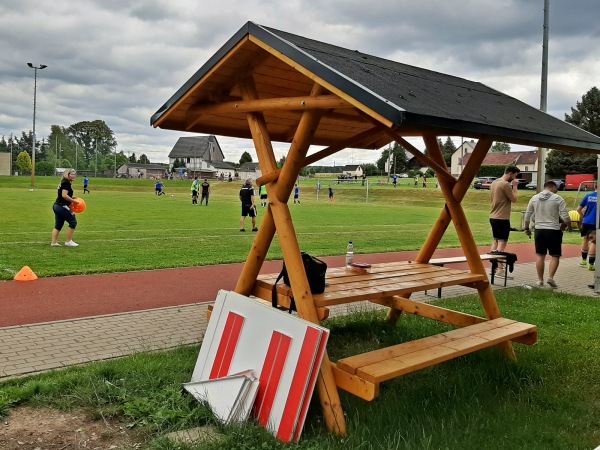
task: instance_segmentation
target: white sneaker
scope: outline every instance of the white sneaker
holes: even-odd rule
[[[52,248],[53,247],[57,247],[62,245],[61,244],[57,242],[58,243],[51,243]]]
[[[76,247],[80,245],[74,242],[75,241],[70,240],[65,242],[65,246],[72,247]]]
[[[542,281],[537,281],[536,284],[537,287],[542,287],[544,286],[544,282]]]

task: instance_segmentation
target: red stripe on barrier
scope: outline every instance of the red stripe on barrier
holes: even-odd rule
[[[299,416],[294,433],[293,439],[295,443],[299,440],[305,420],[310,402],[311,395],[314,390],[315,384],[320,371],[320,366],[322,362],[325,351],[328,334],[328,331],[322,331],[319,343],[319,347],[316,354],[315,361],[306,392],[308,394],[304,397]]]
[[[259,390],[257,394],[257,399],[255,403],[254,415],[256,416],[263,427],[267,426],[281,377],[285,364],[291,343],[291,338],[274,330],[259,378]]]
[[[245,319],[244,317],[232,312],[229,312],[212,368],[208,379],[215,379],[227,376],[229,371]]]
[[[321,332],[313,327],[307,327],[305,335],[290,389],[277,434],[278,438],[286,442],[290,441],[297,424],[299,415],[299,411],[305,396],[309,379],[314,365],[315,357],[319,343]]]

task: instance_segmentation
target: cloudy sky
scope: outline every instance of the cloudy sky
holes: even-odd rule
[[[79,121],[103,119],[115,133],[119,151],[145,153],[152,162],[167,162],[168,152],[183,133],[151,128],[149,118],[214,53],[244,24],[249,21],[400,62],[446,73],[481,82],[536,107],[540,107],[540,89],[544,0],[534,0],[285,0],[3,0],[0,4],[0,46],[2,53],[0,68],[0,137],[32,129],[33,91],[34,72],[26,63],[48,65],[38,76],[36,132],[38,139],[49,136],[51,125],[68,126]],[[548,112],[562,119],[590,88],[597,85],[600,68],[600,0],[550,0]],[[237,161],[243,151],[248,150],[256,158],[250,141],[218,137],[228,161]],[[330,164],[374,162],[380,152],[351,151],[347,150],[326,160]],[[276,144],[277,157],[284,154],[286,146]]]

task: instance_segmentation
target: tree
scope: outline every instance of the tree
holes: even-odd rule
[[[252,162],[252,158],[250,154],[246,151],[241,155],[239,162],[240,165],[244,165],[243,164],[248,162],[250,163]]]
[[[456,145],[454,143],[450,137],[447,137],[446,142],[442,145],[441,146],[444,157],[444,159],[448,167],[452,166],[451,165],[451,160],[452,156],[457,149]]]
[[[565,113],[565,121],[593,134],[600,137],[600,92],[597,87],[592,87],[582,98],[581,102],[577,102],[575,108],[571,107],[571,115]]]
[[[282,168],[284,165],[286,161],[286,157],[284,154],[279,160],[277,163],[278,168]]]
[[[145,154],[141,154],[139,159],[139,163],[144,164],[150,164],[150,160],[148,158]]]
[[[15,166],[19,172],[31,172],[32,170],[32,161],[30,156],[28,152],[27,151],[23,151],[18,155]]]
[[[371,163],[365,163],[367,164],[362,164],[363,172],[366,176],[372,176],[377,175],[378,169],[376,165]]]
[[[511,146],[507,143],[499,142],[495,142],[493,146],[491,148],[490,152],[506,153],[510,152]]]
[[[407,158],[406,153],[403,147],[398,144],[399,143],[394,142],[391,157],[389,170],[391,174],[395,169],[395,173],[401,173],[406,171],[407,165]],[[381,156],[377,162],[377,168],[381,171],[385,171],[386,164],[388,160],[389,154],[389,148],[383,150]]]
[[[569,151],[552,151],[548,153],[546,160],[546,173],[553,177],[562,177],[568,174],[578,174],[589,173],[593,174],[597,172],[597,159],[595,155],[567,152]],[[565,114],[565,121],[593,134],[600,135],[600,92],[597,87],[592,87],[587,93],[582,96],[582,100],[577,102],[575,107],[571,107],[571,114]]]
[[[129,155],[129,159],[128,157],[130,163],[135,163],[137,162],[135,153],[133,151],[130,157]]]

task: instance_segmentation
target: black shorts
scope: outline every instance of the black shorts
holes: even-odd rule
[[[256,209],[254,206],[250,205],[242,205],[242,211],[241,216],[244,217],[248,216],[252,217],[256,217]]]
[[[535,229],[535,250],[536,254],[545,256],[547,254],[553,257],[562,257],[562,244],[563,232],[559,230],[539,229]]]
[[[503,219],[493,219],[489,219],[491,225],[493,237],[495,240],[502,241],[508,241],[509,236],[510,232],[510,221]]]
[[[580,232],[582,237],[586,237],[590,231],[594,230],[596,229],[596,225],[592,224],[583,224],[582,223]]]
[[[53,205],[53,209],[55,216],[55,226],[54,228],[60,231],[62,229],[65,222],[69,223],[69,228],[75,229],[77,225],[77,220],[74,213],[72,211],[68,206],[64,206],[54,203]]]
[[[299,199],[299,195],[294,195],[294,199]]]

